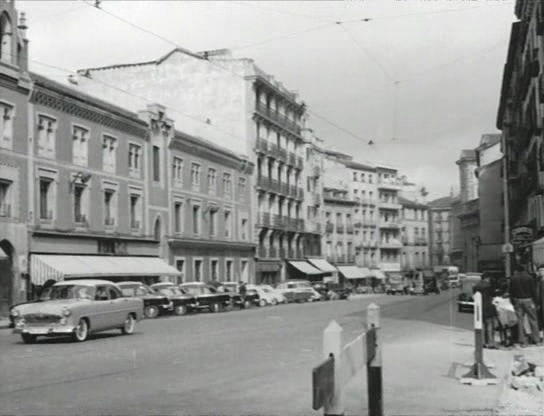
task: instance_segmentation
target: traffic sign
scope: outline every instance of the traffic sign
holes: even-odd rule
[[[318,410],[326,404],[330,402],[334,395],[334,356],[331,355],[328,359],[318,366],[313,369],[312,377],[313,391],[313,404],[312,406],[314,410]]]
[[[504,254],[509,253],[513,253],[514,249],[513,250],[513,245],[509,243],[502,245],[502,253]]]

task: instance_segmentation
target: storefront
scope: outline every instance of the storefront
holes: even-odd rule
[[[344,283],[348,282],[351,287],[355,289],[363,287],[367,289],[371,287],[371,278],[370,273],[368,268],[361,267],[355,266],[337,266]]]
[[[334,266],[324,259],[320,258],[307,258],[307,261],[314,267],[320,270],[325,273],[324,276],[325,280],[331,281],[335,283],[339,283],[338,269]],[[328,277],[331,279],[326,279]]]

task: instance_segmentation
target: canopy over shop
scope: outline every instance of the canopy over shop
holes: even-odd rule
[[[103,278],[107,280],[120,281],[131,279],[135,279],[149,283],[156,282],[163,278],[175,278],[182,273],[159,258],[147,257],[91,256],[55,255],[31,255],[30,271],[31,281],[34,285],[40,286],[49,280],[61,281],[67,279],[90,278]]]
[[[315,267],[309,263],[305,261],[287,261],[288,267],[287,271],[289,279],[305,279],[314,281],[322,279],[327,273]]]

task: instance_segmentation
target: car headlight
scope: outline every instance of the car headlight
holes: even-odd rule
[[[62,311],[62,315],[66,317],[70,316],[72,313],[70,309],[66,307],[64,307]]]

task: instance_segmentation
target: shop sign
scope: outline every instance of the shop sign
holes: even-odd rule
[[[511,239],[512,243],[517,244],[521,244],[530,242],[534,240],[534,232],[532,228],[524,226],[520,226],[522,227],[516,227],[512,229],[512,237]]]

